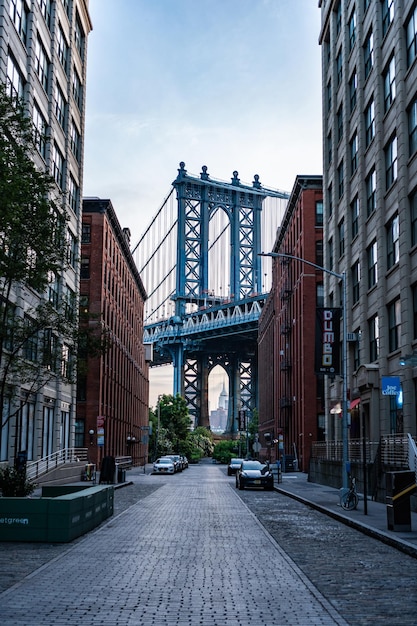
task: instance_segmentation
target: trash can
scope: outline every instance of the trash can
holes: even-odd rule
[[[416,487],[415,480],[415,474],[411,471],[400,471],[396,472],[386,472],[386,493],[387,519],[388,529],[394,531],[411,531],[411,513],[410,496]]]
[[[126,482],[126,470],[119,467],[118,466],[117,473],[117,481],[118,483],[122,483]]]

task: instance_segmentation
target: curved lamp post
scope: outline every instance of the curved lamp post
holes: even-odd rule
[[[342,379],[343,383],[342,400],[342,489],[348,489],[348,462],[349,458],[348,451],[348,426],[347,403],[347,327],[346,304],[347,299],[346,286],[346,272],[338,273],[318,265],[300,257],[284,253],[260,253],[259,256],[278,258],[285,258],[295,260],[312,267],[318,270],[329,274],[342,281],[342,313],[343,317],[342,332]]]

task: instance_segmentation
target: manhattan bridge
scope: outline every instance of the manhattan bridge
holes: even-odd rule
[[[271,251],[287,204],[289,193],[263,187],[257,174],[252,185],[241,184],[236,170],[230,183],[212,179],[204,165],[199,176],[189,175],[182,161],[170,192],[133,251],[135,260],[148,296],[145,306],[144,342],[152,345],[152,367],[168,364],[173,365],[173,394],[184,396],[195,426],[210,427],[208,399],[209,375],[216,366],[221,366],[227,375],[229,400],[226,432],[233,433],[238,430],[238,416],[241,409],[249,418],[257,403],[257,337],[258,321],[268,294],[271,282],[271,258],[258,256],[263,251]]]

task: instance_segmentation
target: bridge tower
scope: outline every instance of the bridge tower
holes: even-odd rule
[[[262,204],[266,196],[289,197],[285,194],[263,188],[256,174],[251,187],[241,184],[236,170],[230,184],[211,180],[204,165],[199,178],[188,175],[182,161],[173,185],[176,191],[178,207],[176,278],[175,293],[171,296],[175,303],[175,315],[171,320],[171,328],[179,328],[184,325],[184,320],[195,312],[214,307],[219,313],[232,311],[238,304],[258,298],[262,294],[261,243],[261,218]],[[174,393],[184,396],[196,426],[209,427],[208,376],[215,366],[221,365],[227,373],[229,381],[229,410],[227,431],[233,433],[238,430],[237,418],[239,410],[244,409],[248,418],[257,404],[257,324],[251,330],[234,328],[233,333],[228,333],[226,324],[223,335],[188,335],[172,332],[168,347],[174,367]],[[210,284],[211,278],[209,263],[211,241],[209,237],[210,223],[217,211],[222,211],[224,226],[217,235],[219,239],[228,230],[225,269],[229,274],[227,278],[228,292],[223,294]]]

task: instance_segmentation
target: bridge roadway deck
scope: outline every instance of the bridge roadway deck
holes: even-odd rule
[[[160,482],[161,486],[83,538],[68,546],[58,546],[56,556],[0,594],[1,622],[5,626],[97,626],[283,626],[346,625],[345,621],[268,533],[241,499],[223,469],[213,464],[200,464],[174,476],[167,477],[142,475],[144,481]],[[8,551],[8,544],[0,544],[0,551]],[[265,575],[272,570],[274,577]]]

